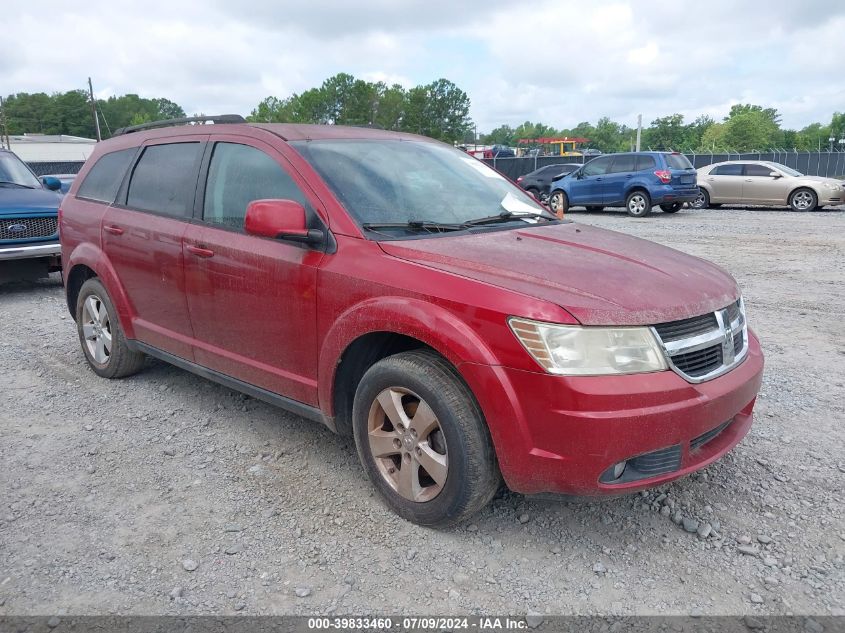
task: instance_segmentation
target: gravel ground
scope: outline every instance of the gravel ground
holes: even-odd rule
[[[101,380],[86,368],[58,280],[0,287],[0,317],[5,333],[0,343],[0,614],[370,614],[375,613],[698,614],[845,614],[845,525],[843,521],[845,330],[845,208],[811,213],[726,209],[630,218],[619,212],[572,212],[571,218],[645,237],[718,262],[734,273],[744,291],[750,320],[763,342],[768,364],[753,431],[730,455],[700,473],[648,493],[601,502],[559,502],[504,493],[472,523],[441,533],[400,520],[383,506],[364,477],[352,445],[319,426],[152,360],[142,374],[122,381]]]

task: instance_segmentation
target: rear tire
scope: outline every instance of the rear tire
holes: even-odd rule
[[[481,411],[471,392],[451,365],[442,357],[431,351],[417,350],[390,356],[374,364],[364,375],[356,391],[353,409],[353,430],[359,456],[366,473],[389,507],[405,519],[424,526],[444,527],[463,521],[488,504],[497,490],[501,480],[490,436]]]
[[[694,209],[705,209],[710,207],[710,198],[706,189],[700,188],[700,192],[698,197],[694,201],[690,203],[690,207]]]
[[[565,213],[569,211],[569,203],[568,198],[564,192],[560,190],[557,190],[552,193],[549,198],[549,208],[559,219],[563,219]]]
[[[675,213],[679,211],[683,208],[683,203],[679,202],[675,202],[677,203],[665,204],[660,205],[661,210],[665,213]]]
[[[534,187],[530,187],[525,189],[525,191],[534,197],[535,199],[540,200],[540,193],[538,189]]]
[[[792,192],[789,197],[789,205],[793,211],[801,212],[814,210],[818,202],[818,198],[814,191],[808,188],[799,188]]]
[[[633,217],[643,217],[648,215],[651,211],[652,204],[648,193],[642,190],[635,190],[628,194],[625,205],[627,213]]]
[[[126,377],[136,373],[143,367],[145,357],[143,353],[130,349],[119,322],[117,313],[105,287],[97,278],[91,278],[83,284],[78,295],[76,309],[76,320],[78,333],[83,352],[90,367],[99,376],[110,379]]]

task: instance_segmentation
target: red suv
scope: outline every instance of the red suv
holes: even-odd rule
[[[715,265],[659,245],[614,232],[557,219],[499,173],[450,146],[419,136],[361,128],[283,124],[247,124],[230,115],[210,125],[145,124],[98,145],[63,201],[60,224],[67,301],[88,363],[99,376],[116,379],[139,371],[147,354],[319,422],[354,439],[363,467],[388,504],[402,516],[424,525],[447,525],[468,517],[489,502],[502,480],[517,492],[598,495],[626,493],[670,481],[703,467],[724,455],[748,432],[764,366],[759,343],[747,326],[741,293],[731,276]]]

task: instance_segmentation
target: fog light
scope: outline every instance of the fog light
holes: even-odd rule
[[[621,477],[625,470],[627,464],[627,460],[617,463],[613,468],[613,479],[617,479]]]

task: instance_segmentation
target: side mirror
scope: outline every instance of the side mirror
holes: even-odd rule
[[[778,179],[782,177],[782,174],[781,174],[777,172],[773,171],[771,172],[770,172],[769,176],[773,178]]]
[[[247,208],[244,223],[245,231],[251,235],[298,242],[313,245],[321,244],[326,239],[322,230],[306,228],[306,213],[304,207],[298,202],[292,200],[272,199],[251,201]]]
[[[52,191],[57,191],[61,189],[61,181],[57,178],[50,176],[43,176],[42,181],[43,185],[48,189]]]

